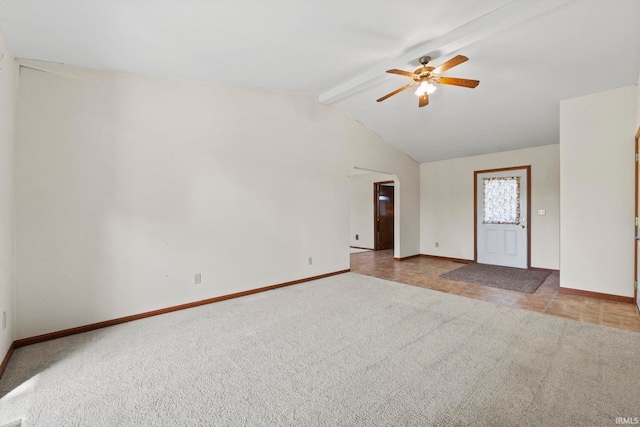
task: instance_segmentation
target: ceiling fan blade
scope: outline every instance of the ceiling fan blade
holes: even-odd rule
[[[395,69],[385,71],[388,73],[401,75],[413,78],[415,74],[411,72]]]
[[[441,77],[438,79],[438,83],[443,84],[460,86],[470,88],[475,88],[480,82],[477,80],[466,79],[449,77]]]
[[[410,84],[409,84],[394,91],[378,99],[377,98],[377,102],[381,102],[394,95],[415,85],[416,84],[415,82]]]
[[[440,74],[446,71],[447,70],[467,61],[469,59],[465,56],[461,55],[458,55],[453,58],[447,61],[432,71],[436,74]]]
[[[419,107],[423,107],[429,104],[429,98],[427,94],[425,92],[425,94],[419,97]]]

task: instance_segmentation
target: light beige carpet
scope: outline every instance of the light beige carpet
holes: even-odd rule
[[[370,249],[367,249],[350,247],[350,254],[360,253],[367,252],[371,252],[374,250]]]
[[[519,310],[350,273],[17,349],[0,384],[0,426],[22,419],[22,426],[219,426],[252,425],[332,426],[339,425],[384,426],[614,426],[616,417],[640,417],[640,334]]]

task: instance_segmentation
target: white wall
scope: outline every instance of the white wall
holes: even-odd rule
[[[474,256],[474,171],[531,165],[532,180],[531,185],[531,267],[559,269],[559,148],[557,144],[531,148],[421,164],[420,175],[421,208],[420,249],[421,254],[473,260]],[[546,216],[537,216],[537,210],[546,210]],[[435,242],[439,242],[439,247],[435,248]]]
[[[564,101],[560,104],[561,222],[561,268],[560,285],[564,287],[622,296],[633,296],[634,194],[634,136],[637,129],[637,86],[629,86],[618,89]]]
[[[14,294],[13,290],[14,238],[14,203],[13,180],[14,168],[13,164],[14,150],[14,115],[16,82],[15,77],[15,63],[1,30],[0,32],[0,81],[0,363],[4,357],[14,339]],[[2,315],[6,311],[7,321],[6,328],[2,328]]]
[[[53,72],[42,72],[24,69],[20,78],[16,127],[16,273],[17,339],[30,336],[349,268],[349,173],[354,167],[396,173],[400,183],[401,229],[400,257],[419,253],[419,165],[336,108],[319,104],[315,97],[42,64],[29,63]],[[193,273],[202,273],[202,285],[193,285]],[[313,257],[313,265],[307,265],[307,257]]]
[[[363,248],[374,249],[374,188],[373,183],[378,182],[389,181],[393,180],[393,176],[387,174],[373,173],[365,173],[350,176],[350,181],[351,190],[350,199],[350,246]],[[355,239],[356,233],[359,237],[358,241]]]

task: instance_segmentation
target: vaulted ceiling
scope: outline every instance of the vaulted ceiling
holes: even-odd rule
[[[637,83],[640,66],[640,0],[455,0],[406,0],[398,3],[385,0],[235,0],[80,0],[0,0],[0,26],[15,57],[87,67],[315,95],[323,103],[337,106],[419,162],[424,162],[557,143],[559,138],[559,101]],[[409,89],[377,104],[376,99],[410,82],[407,77],[385,74],[385,69],[396,68],[412,71],[419,66],[418,57],[429,55],[436,66],[460,53],[470,60],[448,71],[445,75],[481,80],[476,89],[440,85],[425,108],[418,108],[418,98]]]

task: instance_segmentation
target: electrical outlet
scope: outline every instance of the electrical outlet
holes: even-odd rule
[[[6,316],[6,311],[3,311],[2,318],[2,328],[3,330],[6,329],[6,323],[7,325]]]
[[[435,242],[435,247],[439,247],[439,242]]]
[[[195,273],[194,276],[194,284],[201,284],[201,273]]]
[[[308,257],[308,265],[312,265],[313,259],[312,261],[312,257]]]

